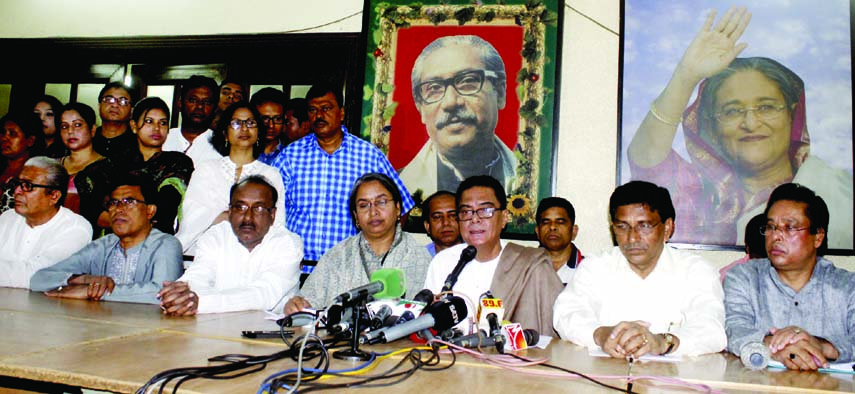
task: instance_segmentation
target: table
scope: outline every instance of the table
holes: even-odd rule
[[[288,348],[279,340],[250,340],[240,337],[241,330],[269,330],[277,328],[275,323],[264,319],[264,313],[259,311],[203,315],[179,318],[165,317],[157,306],[150,305],[57,299],[20,289],[0,288],[0,375],[115,392],[133,392],[154,375],[166,369],[206,365],[209,357],[231,353],[261,355],[270,354]],[[855,392],[855,376],[787,371],[750,371],[742,367],[738,359],[728,354],[712,354],[677,363],[653,362],[636,364],[633,369],[634,376],[653,375],[676,377],[729,392]],[[575,379],[535,377],[490,366],[465,355],[459,355],[455,366],[441,372],[420,371],[399,385],[401,390],[409,393],[556,392],[612,392],[588,382]],[[589,374],[622,376],[627,372],[624,360],[590,357],[586,350],[565,341],[553,340],[548,349],[529,349],[523,355],[549,358],[552,364]],[[263,378],[277,371],[296,367],[296,363],[289,359],[272,362],[264,371],[230,380],[192,380],[180,386],[184,393],[240,393],[255,392]],[[411,346],[411,342],[404,341],[362,349],[384,351]],[[642,392],[659,392],[665,389],[653,383],[637,382],[633,389]],[[335,359],[332,368],[345,368],[356,364]],[[397,363],[398,358],[382,361],[378,371]],[[359,392],[389,392],[390,388],[365,388]],[[625,380],[606,380],[610,384],[624,388]],[[550,371],[537,366],[537,371]]]

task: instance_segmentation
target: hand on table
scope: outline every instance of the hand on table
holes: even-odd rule
[[[621,322],[614,326],[610,327],[605,326],[598,328],[595,332],[595,340],[607,354],[613,357],[620,358],[631,356],[635,358],[639,358],[646,354],[660,354],[664,349],[664,340],[658,335],[653,334],[649,330],[649,323],[641,321],[634,321],[632,322]]]
[[[304,298],[299,296],[293,296],[285,305],[283,311],[285,315],[289,315],[303,310],[312,307],[310,303]]]
[[[160,305],[165,314],[175,316],[188,316],[197,314],[199,298],[197,294],[190,289],[189,284],[179,281],[174,282],[168,281],[163,281],[163,287],[157,296],[161,301]]]
[[[107,276],[89,275],[79,275],[68,280],[69,285],[85,285],[87,289],[87,298],[94,300],[99,300],[106,294],[110,294],[115,287],[115,283],[113,279]]]

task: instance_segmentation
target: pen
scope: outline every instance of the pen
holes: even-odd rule
[[[627,359],[628,359],[628,365],[627,378],[628,376],[627,383],[627,393],[629,393],[632,391],[632,387],[633,385],[631,377],[632,377],[632,368],[634,360],[633,356],[629,355]]]

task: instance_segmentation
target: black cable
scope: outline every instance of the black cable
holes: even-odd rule
[[[574,375],[581,377],[591,382],[604,387],[621,392],[633,394],[639,394],[633,391],[601,382],[582,373],[553,365],[546,363],[541,364],[537,364],[545,367],[554,369]],[[533,361],[514,354],[509,353],[507,354],[522,361],[529,362]]]

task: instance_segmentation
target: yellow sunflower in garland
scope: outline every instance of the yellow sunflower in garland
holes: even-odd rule
[[[524,216],[528,214],[531,209],[531,204],[530,199],[526,196],[522,194],[511,195],[508,202],[508,210],[512,215],[517,216]]]

